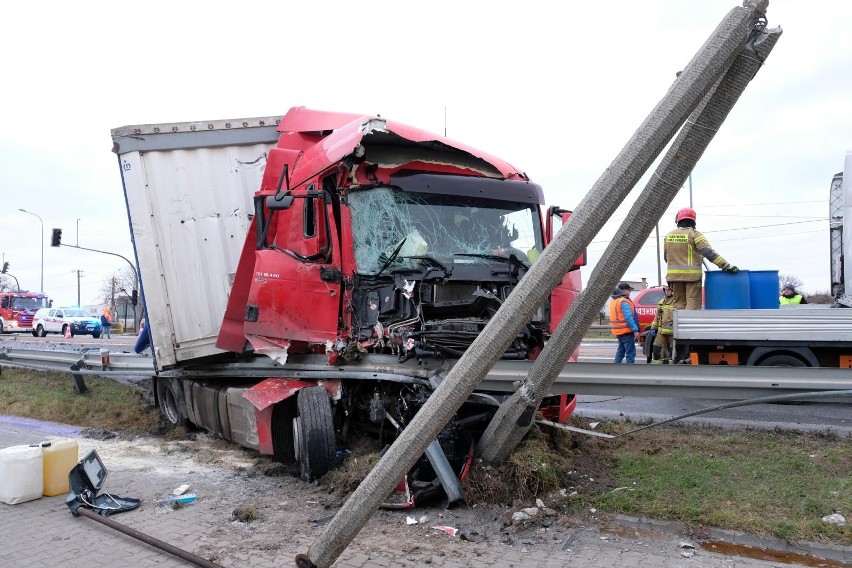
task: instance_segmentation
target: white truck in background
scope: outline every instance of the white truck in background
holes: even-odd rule
[[[692,364],[852,368],[852,263],[852,160],[852,152],[847,152],[843,171],[835,175],[830,185],[830,262],[832,305],[790,305],[775,309],[679,310],[675,312],[674,333],[676,342],[687,345]]]

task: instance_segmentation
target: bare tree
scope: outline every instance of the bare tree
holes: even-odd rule
[[[100,296],[103,305],[109,307],[115,316],[118,317],[117,310],[117,298],[124,298],[128,301],[137,285],[136,275],[130,267],[126,266],[116,271],[108,278],[102,281],[100,291]],[[134,305],[132,318],[134,330],[138,320],[137,309]]]
[[[17,291],[16,285],[13,279],[5,275],[0,275],[0,292],[13,292]]]

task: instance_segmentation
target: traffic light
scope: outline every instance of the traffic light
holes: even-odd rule
[[[3,264],[2,269],[2,274],[6,274],[8,272],[9,266],[9,262],[7,261],[6,260]]]
[[[135,288],[133,291],[132,289],[131,300],[131,305],[136,308],[138,301],[138,292]]]
[[[61,241],[62,229],[58,228],[53,228],[52,231],[51,247],[58,247],[61,245]]]

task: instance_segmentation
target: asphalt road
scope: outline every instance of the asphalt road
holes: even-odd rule
[[[816,402],[806,402],[795,404],[760,404],[716,411],[685,419],[685,421],[730,428],[777,428],[806,431],[833,431],[842,435],[852,435],[852,403]],[[577,415],[595,419],[621,420],[628,419],[639,422],[650,420],[657,422],[728,402],[719,400],[596,396],[584,395],[578,398]],[[580,348],[580,361],[612,364],[616,345],[614,341],[584,342]],[[636,364],[645,364],[645,358],[639,354]],[[850,373],[850,388],[852,388],[852,373]]]

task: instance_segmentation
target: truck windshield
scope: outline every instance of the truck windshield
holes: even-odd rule
[[[393,263],[393,268],[422,268],[425,256],[447,265],[457,264],[492,264],[501,262],[500,258],[514,255],[526,264],[536,259],[542,248],[540,222],[536,206],[527,203],[440,194],[408,192],[389,187],[381,187],[350,193],[347,199],[351,212],[355,259],[358,273],[375,275],[398,246],[399,250]]]
[[[27,297],[12,297],[11,302],[11,308],[17,310],[31,310],[33,311],[43,307],[47,307],[47,298]]]

